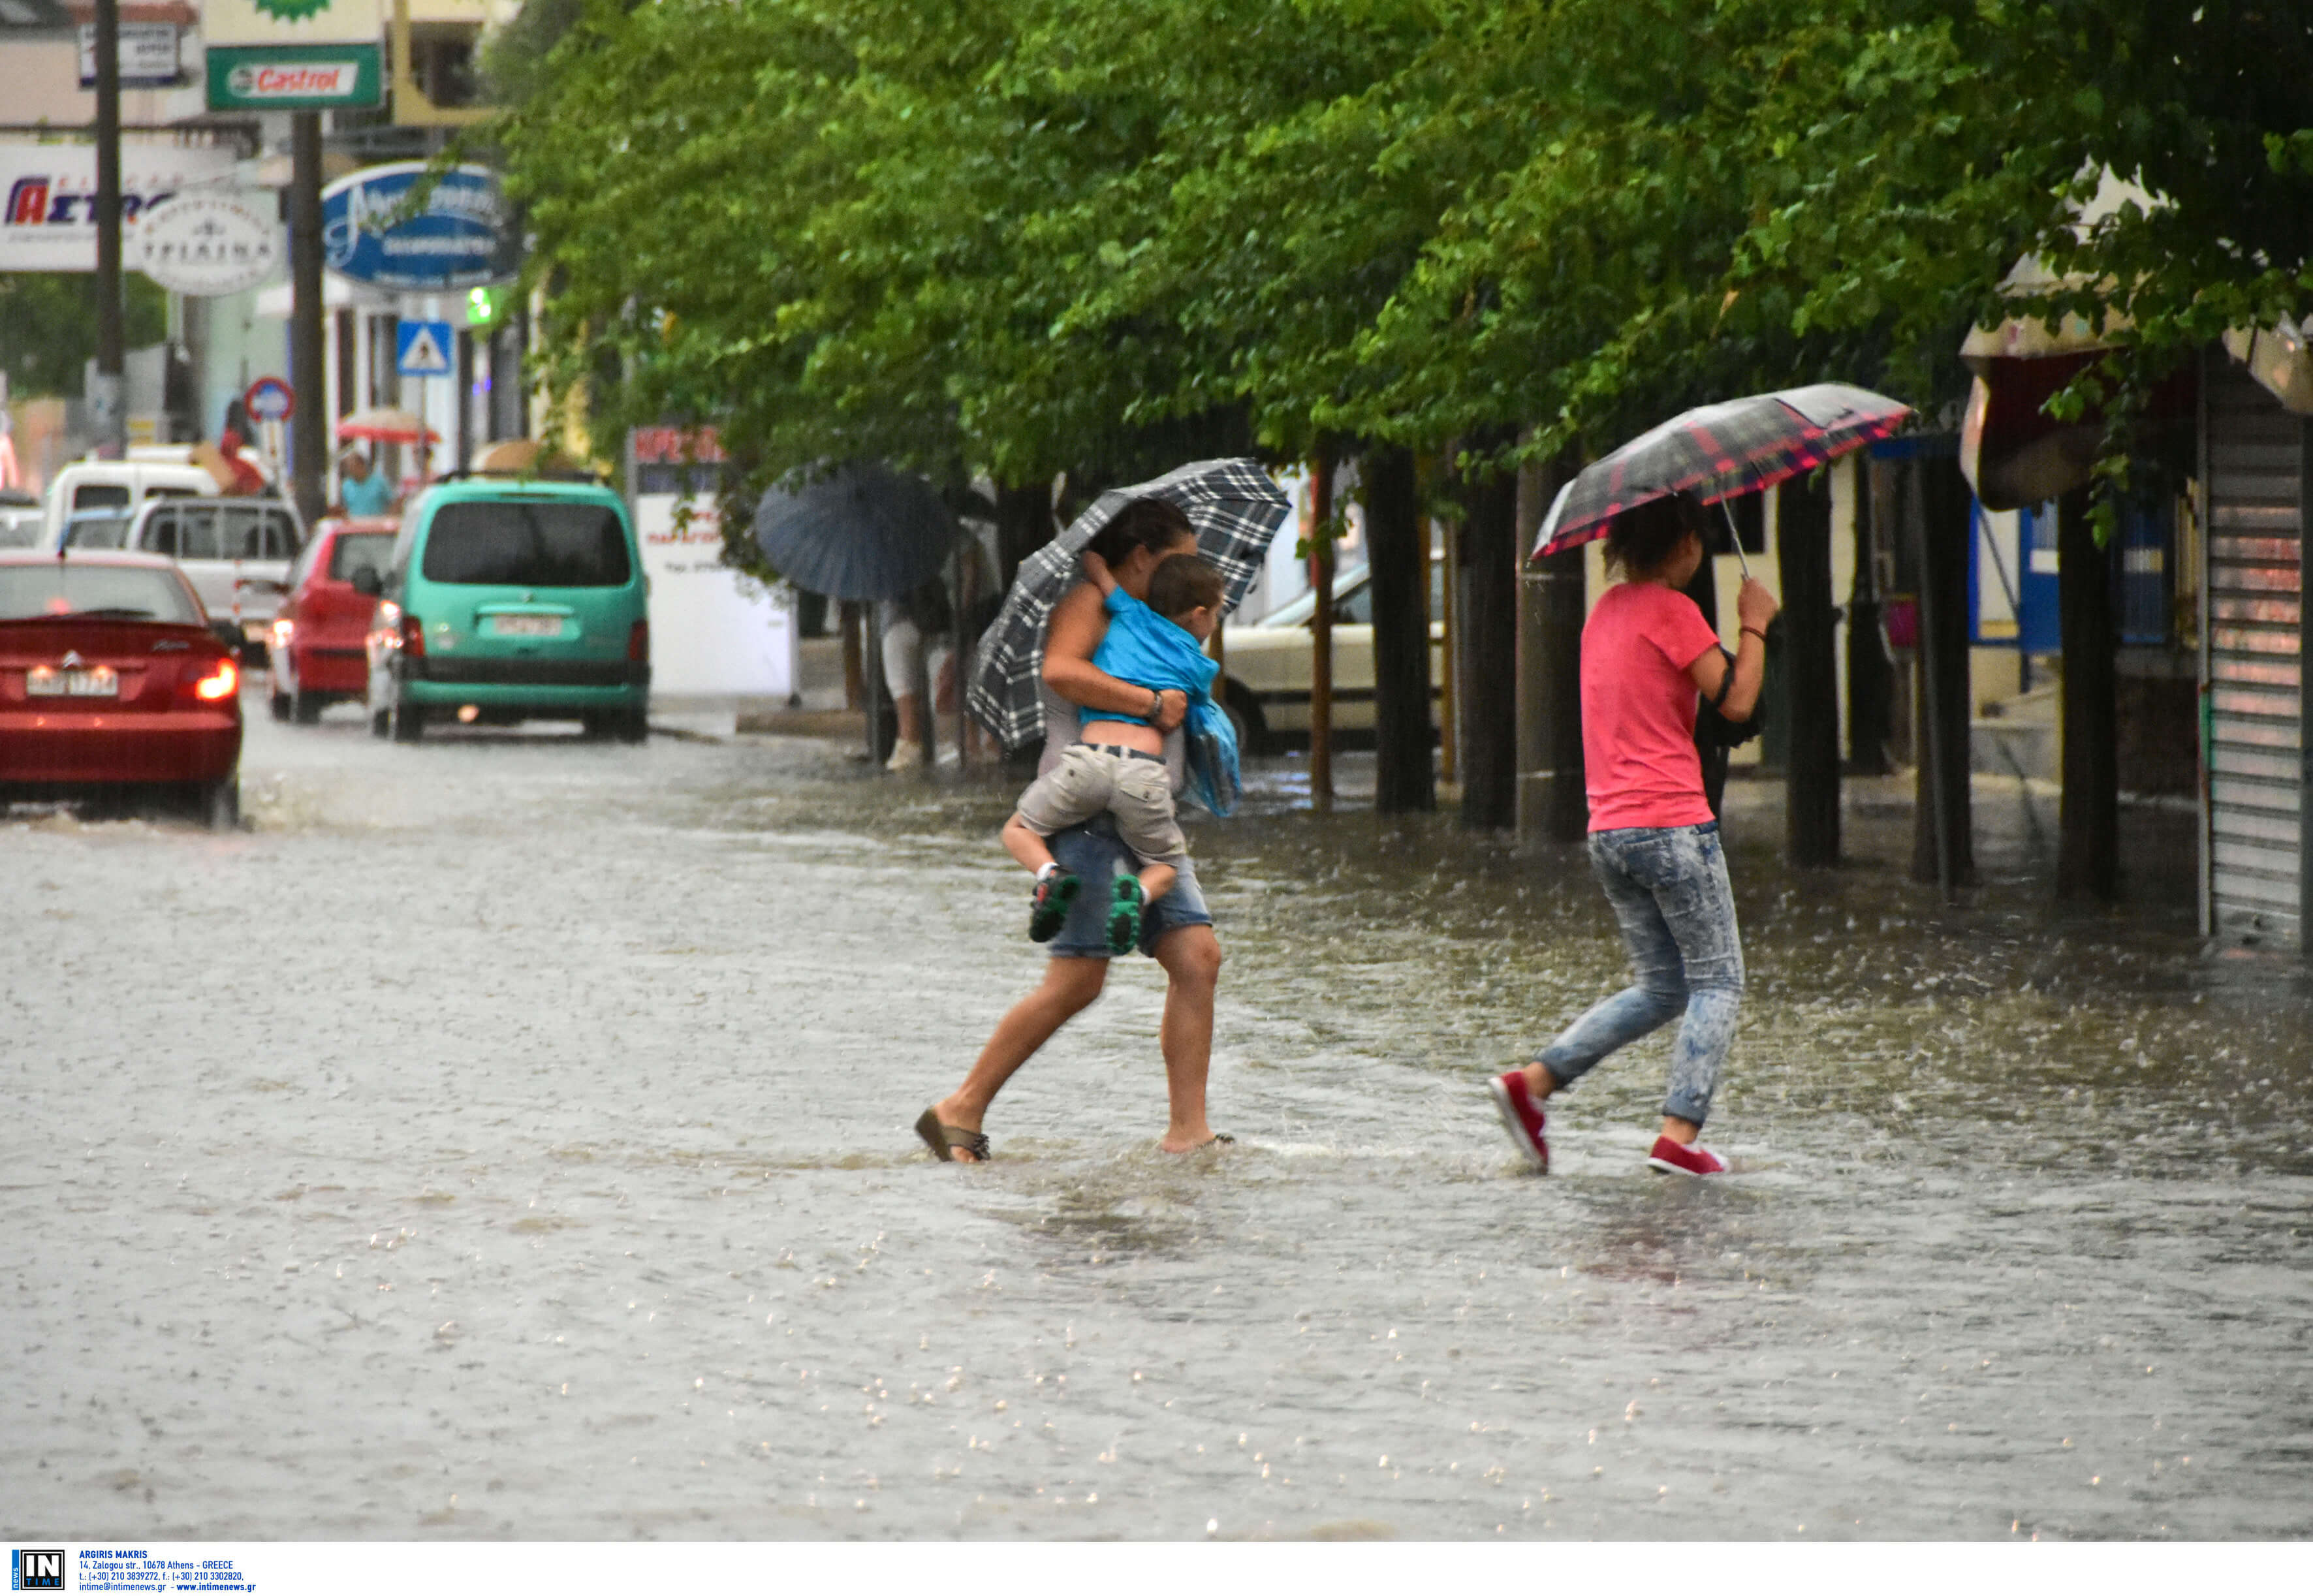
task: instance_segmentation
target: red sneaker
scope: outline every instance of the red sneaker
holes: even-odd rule
[[[1649,1167],[1657,1171],[1701,1177],[1728,1172],[1729,1166],[1722,1156],[1698,1144],[1682,1144],[1666,1136],[1658,1137],[1647,1161]]]
[[[1490,1092],[1509,1136],[1539,1173],[1548,1173],[1549,1153],[1545,1132],[1545,1115],[1539,1102],[1533,1097],[1523,1070],[1512,1070],[1490,1082]]]

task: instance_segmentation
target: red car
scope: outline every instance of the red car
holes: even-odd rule
[[[355,589],[353,576],[365,566],[382,578],[388,567],[399,522],[388,518],[356,518],[321,522],[288,576],[286,594],[274,618],[270,649],[272,666],[271,712],[275,718],[312,724],[330,701],[364,699],[368,686],[365,642],[377,600]]]
[[[238,666],[209,624],[198,594],[173,562],[161,556],[106,551],[53,553],[0,550],[0,800],[97,797],[157,786],[194,801],[202,818],[219,830],[239,822],[238,763],[242,738]]]

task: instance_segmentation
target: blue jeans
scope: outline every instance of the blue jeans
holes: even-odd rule
[[[1734,1033],[1745,977],[1737,925],[1717,823],[1685,827],[1631,829],[1592,833],[1587,839],[1590,863],[1617,918],[1632,964],[1634,984],[1590,1008],[1538,1057],[1559,1088],[1570,1085],[1610,1053],[1683,1015],[1662,1112],[1702,1125]]]
[[[1113,816],[1104,812],[1080,825],[1054,833],[1046,840],[1058,864],[1081,879],[1084,886],[1056,937],[1047,945],[1050,956],[1107,959],[1106,923],[1111,899],[1111,883],[1117,875],[1136,873],[1143,864],[1121,841]],[[1139,951],[1153,957],[1156,944],[1166,933],[1190,925],[1212,924],[1211,916],[1197,881],[1192,862],[1183,857],[1174,887],[1143,910]]]

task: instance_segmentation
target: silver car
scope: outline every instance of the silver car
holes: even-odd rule
[[[292,566],[305,540],[293,507],[280,499],[218,498],[149,499],[128,513],[81,513],[67,519],[59,539],[62,547],[113,548],[164,555],[176,560],[201,599],[213,627],[237,632],[255,660],[260,658]]]

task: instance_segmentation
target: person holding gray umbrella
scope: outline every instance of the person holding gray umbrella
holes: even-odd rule
[[[1103,495],[1069,530],[1026,563],[982,645],[969,698],[975,717],[1010,748],[1043,734],[1045,771],[1077,742],[1082,711],[1141,716],[1166,733],[1166,761],[1176,794],[1187,778],[1180,730],[1188,709],[1184,693],[1155,691],[1115,680],[1092,664],[1108,622],[1100,592],[1082,578],[1078,557],[1087,549],[1104,559],[1121,589],[1144,602],[1156,567],[1174,554],[1200,554],[1223,573],[1226,602],[1236,603],[1258,573],[1269,541],[1289,513],[1289,502],[1253,461],[1202,461],[1135,487]],[[1003,1016],[958,1088],[923,1111],[915,1128],[938,1159],[983,1162],[990,1154],[983,1119],[1002,1087],[1060,1029],[1099,997],[1107,978],[1106,893],[1085,892],[1052,939],[1043,979]],[[1191,863],[1184,862],[1174,887],[1143,913],[1141,947],[1166,971],[1167,991],[1160,1037],[1170,1112],[1160,1148],[1177,1154],[1223,1143],[1208,1124],[1206,1093],[1221,948]],[[1058,864],[1082,881],[1104,881],[1131,867],[1131,858],[1106,815],[1048,839]]]
[[[866,656],[873,675],[866,705],[870,758],[875,754],[875,726],[884,689],[888,686],[902,721],[892,766],[894,770],[922,762],[934,688],[927,676],[937,673],[926,647],[926,633],[946,606],[925,603],[924,595],[938,591],[942,568],[962,531],[955,518],[929,482],[875,462],[853,460],[789,478],[763,493],[756,512],[752,531],[772,568],[801,589],[840,600],[876,601],[885,621],[867,641]],[[888,672],[882,668],[888,658],[904,669]]]

